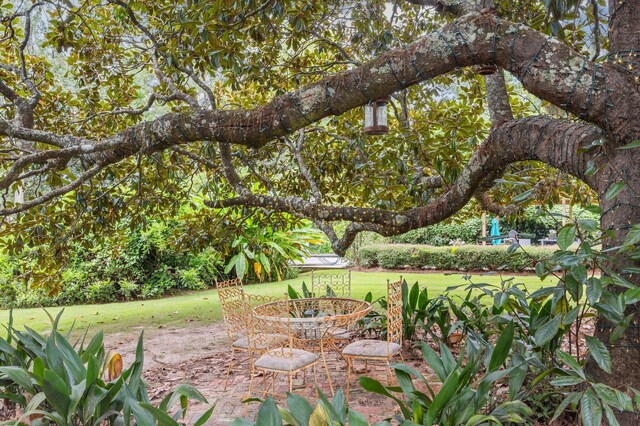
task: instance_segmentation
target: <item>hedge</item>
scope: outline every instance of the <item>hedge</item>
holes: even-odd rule
[[[359,252],[359,264],[363,267],[379,267],[387,269],[424,269],[474,271],[501,270],[516,272],[528,271],[533,270],[534,260],[550,256],[553,252],[554,248],[526,247],[526,253],[520,250],[511,254],[507,252],[507,246],[480,246],[436,247],[421,245],[395,244],[387,244],[383,245],[373,245],[362,247]]]

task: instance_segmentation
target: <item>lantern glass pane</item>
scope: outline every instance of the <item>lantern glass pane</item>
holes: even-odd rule
[[[364,123],[364,127],[371,127],[374,125],[373,120],[373,105],[367,104],[364,108],[365,118]]]
[[[377,125],[380,126],[387,126],[387,111],[386,104],[383,104],[378,106],[377,111]]]

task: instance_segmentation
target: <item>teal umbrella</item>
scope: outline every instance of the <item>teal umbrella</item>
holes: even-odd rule
[[[491,237],[495,237],[500,236],[499,221],[497,218],[493,218],[491,222],[492,222],[491,230],[490,231],[490,235]],[[493,245],[498,245],[502,243],[502,239],[493,239],[492,242]]]

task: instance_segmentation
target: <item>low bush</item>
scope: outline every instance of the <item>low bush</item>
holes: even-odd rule
[[[402,269],[409,268],[422,269],[471,271],[502,270],[516,272],[531,270],[534,266],[534,259],[540,259],[548,257],[553,253],[553,249],[547,248],[527,247],[527,253],[519,250],[509,255],[506,246],[497,247],[485,246],[436,247],[421,245],[388,244],[362,247],[359,253],[359,265],[365,267],[379,267],[387,269]]]
[[[227,248],[224,241],[202,247],[189,247],[181,251],[169,236],[176,226],[170,222],[154,222],[146,230],[138,229],[130,233],[124,242],[108,241],[99,242],[89,236],[74,246],[70,259],[55,276],[57,292],[33,286],[25,272],[34,269],[32,258],[26,250],[17,256],[0,255],[0,308],[20,308],[112,302],[160,297],[182,291],[195,291],[215,286],[215,282],[238,276],[249,282],[254,281],[295,278],[300,271],[288,266],[289,259],[303,256],[318,237],[317,231],[306,228],[281,231],[270,229],[266,230],[256,225],[244,229],[246,236]],[[242,274],[238,274],[238,269],[229,266],[243,265]]]
[[[213,247],[207,247],[196,253],[180,252],[166,243],[167,226],[155,226],[148,230],[131,233],[123,248],[108,243],[97,244],[90,249],[78,245],[66,266],[58,274],[57,287],[60,291],[50,293],[48,289],[32,286],[28,278],[21,276],[21,269],[28,260],[28,253],[20,257],[0,255],[0,308],[23,308],[94,303],[106,303],[136,299],[158,297],[179,291],[201,290],[214,285],[216,280],[225,278],[222,272],[224,261],[223,255]]]
[[[169,393],[157,406],[151,404],[145,383],[141,376],[144,362],[143,338],[139,338],[134,361],[127,369],[123,368],[121,355],[107,350],[104,345],[102,331],[88,340],[84,339],[74,345],[68,335],[62,335],[57,328],[62,310],[52,322],[52,330],[45,336],[27,327],[23,332],[12,327],[11,314],[7,330],[7,339],[0,337],[0,389],[3,399],[3,414],[7,416],[2,424],[75,426],[80,425],[154,425],[177,426],[185,424],[189,400],[207,404],[205,397],[193,386],[182,384]],[[212,406],[195,420],[195,424],[204,424],[210,417],[213,410]]]

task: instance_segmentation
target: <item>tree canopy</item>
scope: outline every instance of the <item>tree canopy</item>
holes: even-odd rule
[[[20,246],[57,239],[74,223],[77,232],[88,232],[128,217],[135,223],[146,215],[167,214],[185,202],[206,201],[210,206],[250,205],[310,216],[332,235],[323,214],[310,212],[317,206],[352,205],[326,217],[362,223],[351,228],[396,233],[418,226],[418,221],[391,229],[366,221],[367,214],[391,224],[395,213],[430,204],[457,187],[465,165],[489,133],[491,123],[482,78],[468,67],[483,47],[518,52],[509,33],[518,29],[506,21],[485,47],[463,40],[461,31],[488,30],[498,18],[485,14],[458,25],[449,24],[453,17],[474,8],[459,1],[440,9],[402,2],[189,2],[175,7],[173,2],[111,2],[106,4],[51,2],[4,5],[3,93],[8,101],[2,111],[4,190],[3,216],[19,215]],[[497,4],[501,19],[525,20],[547,34],[555,33],[576,49],[597,57],[594,45],[606,45],[606,39],[594,30],[607,22],[603,13],[596,28],[592,4],[554,4],[548,11],[543,3],[519,4]],[[591,193],[575,189],[575,181],[533,163],[510,167],[497,184],[487,183],[478,199],[496,211],[498,201],[521,195],[553,202],[561,192],[588,203]],[[510,77],[506,89],[500,74],[487,78],[518,117],[529,117],[542,108],[557,116],[569,116],[524,90],[518,81]],[[361,109],[354,108],[393,90],[391,132],[382,138],[363,135]],[[334,237],[334,248],[341,253],[348,245],[351,233],[341,241]],[[421,227],[454,213],[449,210],[419,223]],[[212,215],[204,210],[201,229],[206,228]],[[6,226],[5,235],[16,236],[18,227]],[[461,197],[458,209],[472,197]],[[14,203],[16,190],[24,202]],[[523,64],[530,59],[524,55],[516,60]],[[430,61],[440,62],[435,70]]]
[[[259,209],[267,217],[309,218],[330,237],[334,251],[342,254],[360,231],[394,235],[442,221],[468,206],[506,215],[535,200],[550,203],[564,195],[576,202],[600,204],[605,249],[623,245],[632,224],[640,222],[638,149],[640,122],[632,115],[640,109],[640,3],[635,0],[590,0],[528,1],[490,0],[328,1],[292,0],[148,1],[38,0],[31,2],[2,2],[0,81],[0,174],[2,238],[9,250],[52,245],[54,258],[63,252],[65,242],[82,233],[104,233],[157,216],[176,214],[186,203],[191,205],[186,221],[194,235],[207,235],[228,208]],[[390,133],[375,137],[363,135],[361,106],[390,95]],[[640,383],[640,365],[626,365],[617,375],[632,383]],[[625,272],[636,283],[634,258],[612,262],[613,269]],[[338,234],[331,224],[347,220],[346,232]],[[495,68],[495,73],[481,77],[476,67]]]

